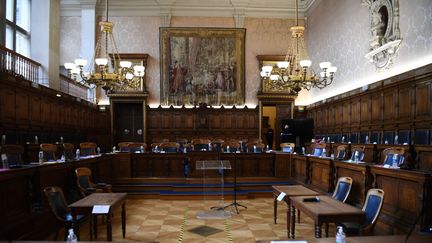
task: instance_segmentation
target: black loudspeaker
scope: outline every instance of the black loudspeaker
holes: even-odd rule
[[[306,141],[310,141],[314,136],[314,123],[313,119],[307,118],[302,119],[281,119],[280,130],[281,128],[280,139],[281,143],[287,142],[291,142],[296,144],[296,148],[302,149],[301,148]]]

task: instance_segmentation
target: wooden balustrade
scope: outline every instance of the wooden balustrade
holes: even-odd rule
[[[6,72],[14,76],[21,77],[32,82],[38,83],[39,77],[39,72],[41,64],[16,52],[5,47],[0,45],[0,72]]]

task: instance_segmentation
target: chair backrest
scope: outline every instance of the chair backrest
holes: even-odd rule
[[[92,142],[82,142],[84,143],[80,143],[80,155],[83,156],[94,155],[96,154],[96,150],[97,144]]]
[[[22,156],[24,152],[24,147],[20,145],[2,145],[0,149],[0,155],[5,155],[5,159],[7,160],[9,166],[18,166],[23,164]]]
[[[264,152],[265,146],[265,144],[260,142],[250,142],[252,143],[248,143],[247,146],[248,152],[256,153],[260,153]]]
[[[375,224],[382,208],[384,197],[384,192],[382,189],[378,189],[374,188],[375,189],[370,189],[367,194],[366,199],[364,205],[362,209],[365,213],[366,214],[365,221],[365,225],[367,225],[367,227],[374,227]]]
[[[64,143],[62,144],[63,148],[63,154],[65,158],[66,161],[73,160],[74,158],[74,154],[73,149],[74,151],[74,145],[71,143]]]
[[[365,146],[355,145],[356,146],[352,146],[351,150],[352,154],[350,160],[352,161],[356,161],[356,153],[357,151],[358,161],[363,161],[365,154],[364,155]]]
[[[51,144],[44,143],[40,144],[40,148],[43,153],[43,160],[46,161],[53,161],[57,160],[56,155],[57,147],[55,144]]]
[[[52,212],[58,220],[63,221],[65,220],[65,216],[70,212],[70,210],[66,202],[62,189],[58,187],[47,187],[43,190],[47,199]]]
[[[400,147],[392,147],[390,148],[384,149],[382,153],[384,158],[383,165],[388,165],[392,166],[395,162],[397,165],[397,166],[401,165],[404,161],[404,159],[405,149]]]
[[[346,156],[346,153],[347,145],[339,145],[336,150],[336,159],[340,160],[344,160]]]
[[[141,147],[142,147],[144,152],[146,151],[146,147],[147,147],[146,143],[135,142],[133,143],[129,143],[128,146],[130,152],[133,153],[137,152],[141,152]]]
[[[312,145],[313,151],[312,155],[315,156],[323,156],[323,152],[326,147],[326,144],[324,143],[316,143]]]
[[[240,146],[239,142],[235,140],[230,140],[232,141],[225,142],[222,144],[222,148],[223,152],[234,153],[240,150]]]
[[[76,169],[75,172],[77,179],[77,185],[80,192],[83,197],[85,197],[89,188],[94,188],[94,185],[91,180],[91,175],[92,173],[90,169],[86,167],[80,167]]]
[[[178,150],[180,145],[176,142],[164,142],[160,144],[160,148],[162,152],[163,151],[167,153],[174,153],[178,152]]]
[[[209,151],[209,143],[211,147],[211,141],[208,139],[194,139],[192,142],[194,152],[195,151],[201,151],[206,150],[204,151]]]
[[[349,195],[352,185],[352,178],[348,177],[340,177],[337,182],[336,187],[332,196],[335,199],[340,201],[345,202]]]
[[[212,142],[212,145],[215,151],[220,152],[222,151],[222,146],[224,142],[224,140],[219,138],[218,139],[214,139]]]
[[[130,150],[128,146],[131,142],[120,142],[119,144],[118,142],[119,151],[122,152],[130,152]]]
[[[294,151],[295,145],[294,143],[281,143],[280,146],[282,150],[282,152],[291,153],[295,152]]]

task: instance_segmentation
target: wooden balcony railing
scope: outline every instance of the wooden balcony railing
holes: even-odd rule
[[[41,64],[33,60],[11,50],[1,45],[0,46],[0,72],[6,72],[14,76],[21,77],[32,82],[38,83],[39,77],[39,71],[41,67]]]
[[[76,97],[78,97],[84,100],[88,100],[87,91],[88,91],[88,87],[79,83],[65,75],[61,74],[60,75],[60,91]]]

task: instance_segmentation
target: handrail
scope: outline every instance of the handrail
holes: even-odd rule
[[[21,77],[32,82],[38,83],[39,77],[39,69],[43,66],[39,63],[12,50],[0,45],[0,72],[6,72],[14,76]]]
[[[70,95],[81,98],[82,99],[87,100],[87,93],[88,87],[82,84],[75,82],[74,80],[63,74],[59,74],[60,82],[60,91],[61,91]]]

